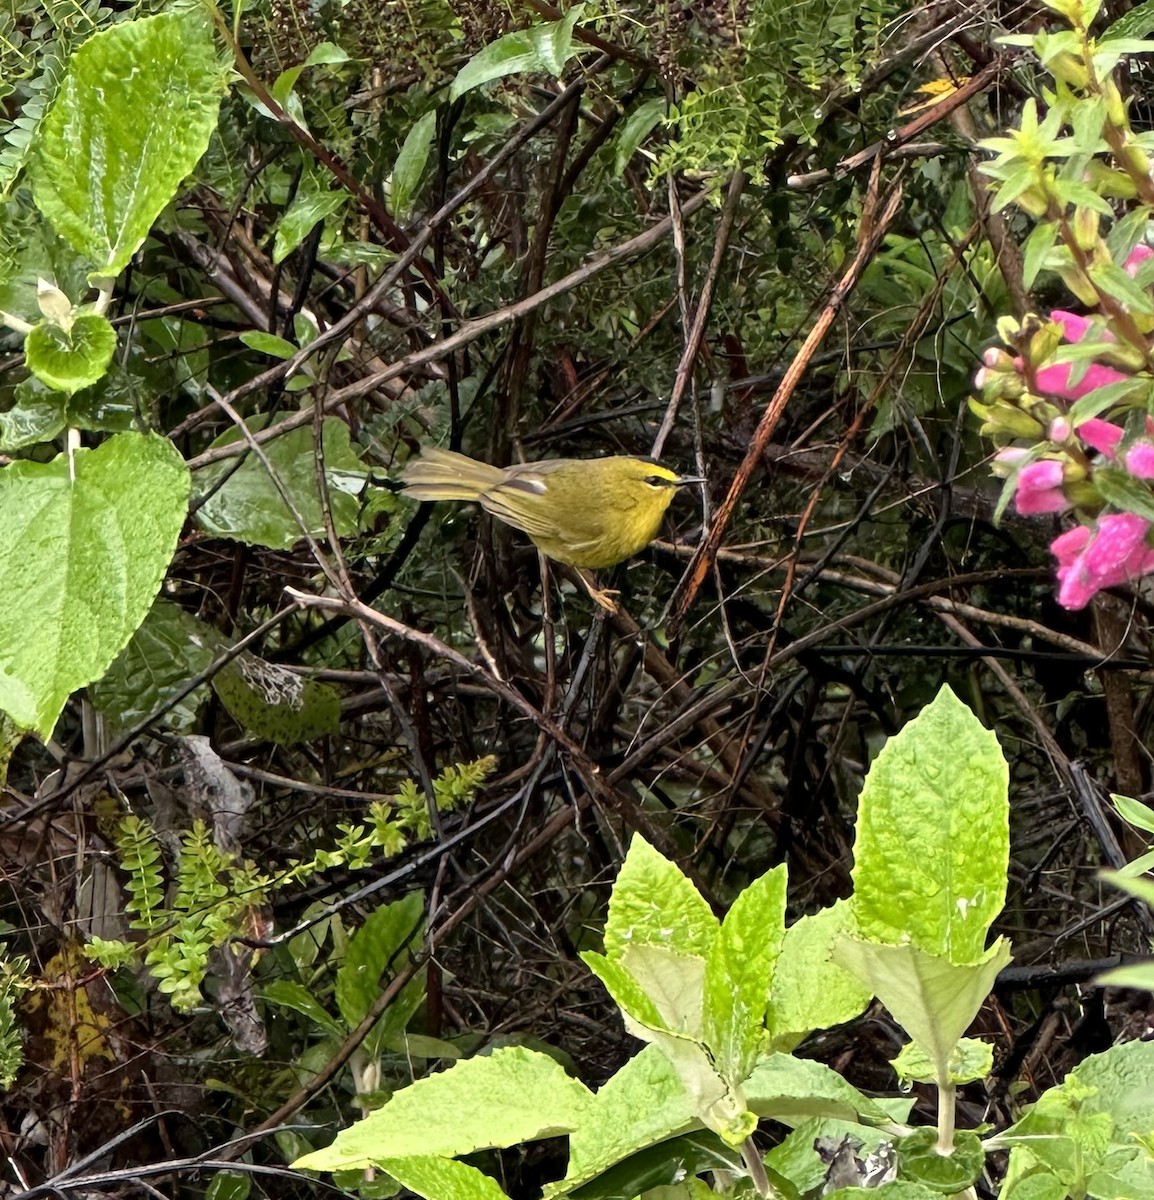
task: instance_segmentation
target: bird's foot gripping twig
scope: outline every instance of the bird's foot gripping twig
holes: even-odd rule
[[[595,578],[584,569],[578,569],[578,574],[590,597],[596,604],[611,614],[615,615],[620,611],[613,598],[619,594],[616,590],[602,589],[597,586]]]

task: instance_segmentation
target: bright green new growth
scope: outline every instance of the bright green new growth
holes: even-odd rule
[[[858,935],[840,940],[834,958],[880,998],[933,1068],[924,1076],[952,1094],[957,1072],[950,1066],[958,1044],[989,992],[998,971],[1011,960],[1004,938],[985,948],[990,925],[1003,906],[1009,857],[1008,767],[995,739],[946,686],[928,707],[882,748],[864,784],[858,814],[852,907]],[[952,1145],[952,1129],[941,1128],[942,1146]]]
[[[855,896],[785,929],[786,872],[777,867],[749,885],[720,923],[691,881],[639,837],[634,837],[610,899],[604,954],[582,954],[622,1009],[628,1030],[649,1044],[593,1096],[576,1103],[568,1115],[571,1152],[568,1175],[545,1189],[549,1200],[588,1186],[590,1195],[633,1195],[718,1168],[751,1177],[761,1194],[801,1194],[826,1178],[813,1139],[853,1135],[870,1148],[893,1143],[902,1174],[883,1194],[917,1198],[965,1191],[983,1167],[984,1149],[977,1135],[952,1130],[953,1087],[990,1071],[989,1047],[962,1037],[1008,954],[1002,942],[986,951],[983,942],[1004,894],[1007,865],[1007,768],[996,740],[946,688],[933,703],[892,740],[869,773],[859,815]],[[471,1059],[398,1093],[383,1108],[296,1164],[313,1169],[374,1168],[393,1173],[421,1195],[447,1200],[496,1195],[494,1182],[462,1165],[435,1167],[437,1160],[560,1132],[565,1122],[519,1119],[524,1100],[557,1066],[545,1056],[522,1051],[501,1059],[501,1076],[479,1103],[496,1065]],[[820,1025],[852,1019],[876,991],[914,1038],[897,1063],[905,1076],[935,1081],[952,1118],[937,1130],[905,1127],[909,1101],[870,1100],[825,1066],[780,1052]],[[748,1136],[762,1117],[798,1129],[797,1140],[762,1164]],[[471,1114],[464,1131],[437,1120],[437,1113]],[[920,870],[919,856],[931,856],[942,875],[931,883]],[[942,806],[964,816],[973,827],[957,831]],[[861,976],[869,991],[849,978],[844,967]]]
[[[1058,1087],[1050,1089],[1020,1121],[992,1141],[991,1148],[1012,1150],[1000,1200],[1031,1200],[1036,1196],[1145,1197],[1154,1195],[1154,1100],[1149,1081],[1154,1077],[1154,1042],[1129,1042],[1083,1060]]]
[[[297,1161],[297,1167],[327,1170],[382,1166],[386,1159],[433,1155],[449,1158],[483,1149],[569,1133],[580,1127],[593,1096],[549,1056],[519,1047],[510,1047],[458,1063],[449,1073],[431,1076],[397,1093],[387,1105],[341,1134],[333,1145]],[[444,1082],[452,1077],[453,1120],[443,1120],[449,1095]]]
[[[897,1176],[880,1188],[842,1188],[828,1194],[842,1200],[883,1196],[909,1200],[967,1194],[992,1150],[1012,1149],[1003,1200],[1060,1200],[1068,1196],[1121,1197],[1154,1195],[1152,1140],[1134,1133],[1154,1129],[1148,1079],[1154,1074],[1154,1044],[1133,1043],[1087,1060],[1008,1133],[984,1142],[976,1133],[953,1131],[954,1088],[991,1070],[990,1046],[963,1036],[1008,954],[1003,941],[983,947],[1006,881],[1006,764],[996,741],[947,688],[888,745],[868,775],[859,816],[855,896],[794,925],[784,937],[784,871],[772,870],[745,890],[720,924],[684,874],[635,836],[611,897],[603,955],[583,955],[623,1008],[628,1028],[649,1043],[594,1095],[564,1075],[550,1057],[518,1048],[463,1062],[397,1093],[381,1109],[294,1165],[315,1170],[378,1169],[430,1200],[501,1200],[497,1182],[454,1158],[479,1150],[570,1132],[569,1170],[544,1195],[635,1196],[676,1183],[692,1197],[703,1184],[693,1176],[721,1170],[766,1196],[817,1195],[829,1175],[814,1140],[852,1137],[866,1155],[884,1151]],[[901,1078],[934,1081],[949,1117],[934,1128],[908,1126],[909,1100],[869,1099],[824,1065],[772,1050],[785,1034],[853,1017],[869,996],[844,986],[837,960],[867,979],[913,1039],[894,1061]],[[760,1163],[745,1136],[760,1117],[783,1123],[794,1131]],[[974,825],[951,840],[941,804],[955,805]],[[919,847],[943,869],[942,881],[929,884],[914,863]],[[828,1000],[830,992],[854,1003],[840,1012]],[[923,943],[902,936],[898,921],[907,921]],[[896,872],[891,896],[882,863]],[[541,1107],[526,1108],[526,1097],[540,1095]],[[883,813],[891,836],[878,835]]]

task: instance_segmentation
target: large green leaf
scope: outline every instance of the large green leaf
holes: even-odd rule
[[[601,981],[626,1018],[631,1020],[638,1026],[649,1030],[664,1029],[667,1025],[654,997],[650,996],[644,986],[618,957],[613,959],[592,951],[583,951],[580,956],[587,966]],[[700,1021],[700,984],[704,967],[703,960],[681,955],[682,962],[686,964],[696,962],[699,970],[698,977],[697,1012]]]
[[[885,744],[868,773],[859,805],[855,851],[853,910],[861,935],[878,943],[911,944],[929,955],[960,964],[978,962],[983,956],[988,928],[1004,904],[1009,848],[1008,811],[1008,767],[995,737],[946,686],[932,703]]]
[[[396,1093],[388,1103],[356,1124],[340,1132],[331,1146],[302,1156],[292,1166],[315,1171],[374,1167],[386,1159],[431,1154],[450,1157],[571,1132],[583,1123],[593,1097],[550,1056],[511,1046],[484,1056],[458,1062],[447,1071],[429,1076]]]
[[[845,938],[834,948],[834,960],[868,986],[933,1064],[938,1084],[949,1083],[951,1058],[960,1038],[975,1018],[999,971],[1011,961],[1010,945],[1000,937],[976,963],[954,963],[944,956],[931,956],[912,945],[886,945]]]
[[[864,1011],[873,993],[831,960],[832,947],[837,940],[854,931],[851,902],[843,900],[817,913],[800,918],[786,932],[780,956],[775,968],[767,1013],[767,1022],[775,1049],[791,1050],[811,1031],[844,1023]]]
[[[196,7],[118,24],[93,36],[72,56],[67,77],[42,124],[31,170],[35,202],[61,235],[95,264],[94,275],[114,276],[123,270],[144,240],[155,220],[201,157],[214,130],[227,75],[217,57],[207,16]]]
[[[196,473],[197,490],[208,492],[224,474],[229,477],[197,511],[197,521],[209,533],[279,549],[289,548],[305,535],[261,461],[251,452],[239,468],[227,460]],[[268,461],[312,537],[326,536],[313,449],[313,429],[300,426],[263,446]],[[344,537],[356,531],[359,506],[358,494],[364,485],[365,469],[351,446],[348,425],[335,418],[325,418],[323,440],[326,476],[335,528]],[[214,446],[235,444],[241,435],[235,428],[216,440]],[[249,429],[263,428],[263,419],[259,417],[248,421]]]
[[[593,1179],[613,1165],[646,1148],[698,1126],[691,1102],[671,1062],[657,1046],[647,1045],[601,1087],[580,1126],[571,1136],[568,1170],[564,1180],[546,1187],[546,1196],[565,1195]]]
[[[188,473],[183,460],[168,439],[128,432],[114,436],[96,450],[77,450],[73,456],[62,455],[45,464],[21,460],[0,471],[0,707],[21,725],[48,738],[69,694],[101,676],[145,617],[169,563],[187,511]]]

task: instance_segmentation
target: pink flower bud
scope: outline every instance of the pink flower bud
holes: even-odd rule
[[[1124,462],[1126,469],[1132,476],[1144,480],[1154,480],[1154,444],[1147,440],[1136,441],[1125,451]]]
[[[1015,506],[1021,515],[1030,515],[1059,512],[1069,508],[1070,504],[1062,490],[1063,474],[1063,464],[1055,460],[1042,460],[1027,464],[1019,471],[1015,496]]]
[[[1120,426],[1098,418],[1093,418],[1078,425],[1076,429],[1077,436],[1086,444],[1112,461],[1118,446],[1124,435],[1124,431]]]
[[[1069,441],[1073,434],[1073,428],[1069,419],[1063,416],[1054,419],[1051,423],[1048,430],[1048,436],[1051,441],[1059,444],[1063,444]]]
[[[1082,341],[1085,337],[1091,324],[1090,319],[1082,315],[1076,314],[1061,310],[1055,310],[1050,312],[1050,318],[1061,327],[1064,340],[1074,343]]]
[[[1093,362],[1076,381],[1071,381],[1075,364],[1061,363],[1040,369],[1036,375],[1038,390],[1046,395],[1069,400],[1076,400],[1098,388],[1126,380],[1130,377],[1114,368]]]
[[[1049,318],[1061,326],[1064,340],[1073,343],[1078,343],[1085,339],[1090,329],[1092,323],[1090,317],[1061,310],[1052,310]],[[1099,333],[1100,340],[1112,342],[1116,341],[1115,335],[1107,328],[1102,328]]]

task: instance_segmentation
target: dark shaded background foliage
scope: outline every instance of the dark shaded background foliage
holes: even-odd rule
[[[484,459],[648,452],[665,411],[703,285],[717,283],[708,321],[663,457],[711,479],[703,507],[679,500],[664,540],[615,575],[623,613],[605,621],[551,569],[545,606],[538,559],[522,538],[480,516],[390,501],[342,551],[357,595],[410,626],[446,641],[561,725],[586,756],[575,758],[489,689],[414,640],[375,636],[376,665],[355,622],[296,613],[275,627],[259,651],[337,683],[344,707],[340,735],[292,748],[256,743],[209,699],[198,727],[256,792],[243,850],[265,866],[298,856],[363,807],[357,798],[492,752],[500,767],[475,807],[439,831],[447,853],[424,854],[378,899],[426,889],[432,930],[449,927],[427,969],[429,1000],[414,1029],[474,1046],[498,1039],[542,1039],[569,1057],[587,1083],[604,1080],[628,1053],[627,1040],[575,951],[591,941],[626,840],[638,828],[684,865],[718,906],[770,865],[787,861],[798,915],[847,892],[854,803],[869,757],[947,681],[998,731],[1012,765],[1014,874],[1002,930],[1013,938],[1017,966],[984,1014],[1000,1056],[992,1094],[966,1097],[971,1120],[1004,1118],[1012,1091],[1028,1097],[1121,1032],[1142,1033],[1146,1014],[1077,990],[1099,958],[1144,947],[1141,916],[1105,895],[1093,872],[1136,851],[1102,814],[1106,788],[1139,795],[1149,787],[1148,598],[1126,594],[1074,615],[1053,606],[1042,522],[991,521],[996,495],[963,402],[995,316],[1023,307],[1012,229],[989,213],[972,140],[1004,126],[1036,84],[1028,64],[1001,52],[993,36],[1042,19],[1029,7],[986,4],[669,4],[606,9],[591,48],[560,82],[515,77],[441,108],[434,150],[414,211],[394,221],[384,183],[406,134],[471,54],[505,31],[557,15],[546,3],[265,1],[245,8],[240,41],[265,83],[330,40],[352,61],[306,72],[296,90],[308,138],[259,114],[239,87],[225,104],[218,141],[117,292],[125,374],[190,460],[231,424],[211,402],[276,365],[237,340],[254,327],[293,338],[307,312],[322,329],[356,311],[346,355],[319,360],[311,397],[352,389],[338,413],[376,473],[386,476],[423,440],[450,437]],[[163,720],[109,759],[78,697],[48,747],[25,743],[11,766],[0,831],[10,942],[53,987],[26,1006],[29,1066],[3,1102],[7,1185],[20,1192],[145,1121],[106,1161],[129,1164],[209,1151],[267,1121],[298,1088],[309,1027],[282,1010],[265,1012],[268,1050],[259,1058],[236,1051],[215,1011],[177,1018],[142,980],[108,980],[73,954],[74,931],[124,903],[112,871],[93,897],[93,863],[110,863],[99,798],[108,791],[153,816],[159,784],[181,796],[182,760]],[[715,569],[674,637],[665,608],[783,373],[855,250],[863,204],[900,182],[904,201],[788,405],[738,508]],[[321,577],[304,544],[282,553],[208,537],[188,526],[166,594],[228,635],[245,635],[282,608],[285,583],[315,592]],[[128,6],[26,4],[4,17],[6,115],[42,112],[70,51],[95,29],[144,10]],[[666,217],[691,209],[658,244],[374,388],[359,382],[477,317],[505,311]],[[812,1047],[861,1084],[888,1089],[895,1030],[878,1011]],[[365,302],[370,283],[566,84],[565,102],[433,232],[421,257],[381,299]],[[277,220],[303,189],[329,192],[337,159],[361,185],[278,266],[271,256]],[[972,102],[904,138],[922,82],[988,73]],[[638,104],[661,96],[680,109],[681,125],[658,129],[618,175],[614,141]],[[260,915],[262,932],[290,929],[314,900],[338,900],[373,877],[336,873]],[[298,1121],[332,1124],[357,1115],[342,1075],[302,1101]],[[292,411],[301,401],[274,372],[238,402],[243,414]],[[547,1148],[505,1165],[513,1195],[556,1167]],[[113,1030],[93,1058],[76,1049],[90,1007]],[[251,963],[259,981],[293,971],[283,946]],[[280,1163],[300,1142],[258,1141],[257,1162]],[[10,125],[0,164],[14,180],[21,142]],[[725,218],[734,221],[714,273],[714,239]],[[78,789],[68,782],[95,755],[101,769]],[[10,357],[0,390],[9,399],[19,375]],[[726,189],[736,167],[747,174],[742,193]]]

